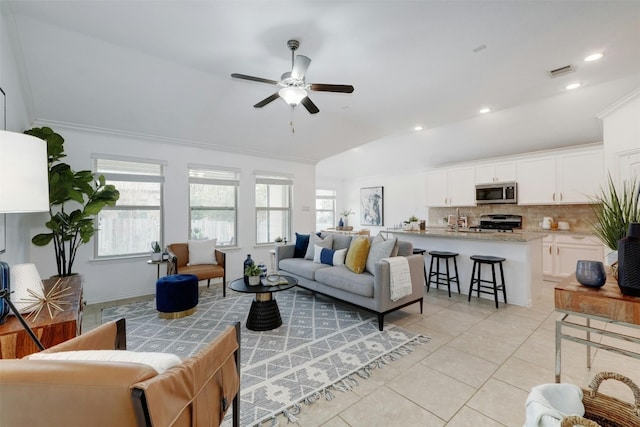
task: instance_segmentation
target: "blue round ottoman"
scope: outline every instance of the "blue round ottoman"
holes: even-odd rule
[[[197,276],[188,274],[177,274],[163,277],[157,280],[156,285],[156,307],[159,312],[159,318],[172,319],[179,318],[191,315],[196,311],[196,307],[198,303],[198,280]]]

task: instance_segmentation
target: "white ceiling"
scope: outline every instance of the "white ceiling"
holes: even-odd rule
[[[34,118],[44,123],[60,123],[154,136],[159,139],[313,163],[320,162],[320,172],[333,175],[366,174],[381,167],[419,167],[601,141],[603,132],[596,114],[640,85],[640,1],[240,1],[18,1],[0,0],[16,57],[23,72]],[[257,110],[252,105],[275,92],[274,86],[230,78],[233,72],[273,79],[290,70],[291,58],[286,43],[292,37],[302,42],[298,53],[312,58],[306,82],[353,84],[354,94],[310,93],[321,113],[311,116],[301,105],[294,110],[295,135],[290,132],[290,109],[281,99]],[[551,80],[546,71],[570,64],[576,65],[577,72]],[[606,57],[594,63],[584,63],[584,56],[602,50]],[[576,80],[584,87],[567,93],[563,86]],[[481,116],[478,110],[487,104],[495,111]],[[380,160],[362,163],[363,153]],[[411,131],[416,123],[426,127],[421,133]]]

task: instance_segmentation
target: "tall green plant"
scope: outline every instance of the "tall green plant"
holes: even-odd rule
[[[88,242],[98,230],[95,224],[95,216],[106,206],[114,206],[119,198],[119,193],[115,186],[106,184],[104,176],[95,177],[91,171],[87,170],[74,172],[69,165],[60,161],[64,156],[64,139],[49,127],[28,129],[25,133],[47,141],[49,189],[49,220],[44,224],[51,232],[38,234],[32,238],[32,243],[38,246],[46,246],[53,240],[58,276],[68,276],[73,274],[73,266],[79,246]]]
[[[595,233],[601,241],[613,250],[617,250],[618,241],[622,238],[626,236],[629,223],[634,222],[640,222],[640,206],[639,202],[640,192],[636,179],[630,182],[624,181],[621,191],[617,189],[610,175],[608,177],[608,187],[602,188],[600,194],[591,198],[595,203],[593,207],[596,220],[593,226]]]

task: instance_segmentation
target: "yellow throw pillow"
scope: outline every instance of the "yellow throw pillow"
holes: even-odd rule
[[[370,247],[370,243],[368,237],[357,237],[352,240],[346,255],[345,265],[353,272],[359,274],[365,270],[366,263]]]

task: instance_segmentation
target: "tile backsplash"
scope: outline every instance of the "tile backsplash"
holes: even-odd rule
[[[566,205],[542,205],[538,206],[516,205],[505,204],[503,205],[484,205],[480,206],[459,208],[460,216],[467,216],[469,226],[478,225],[479,221],[481,215],[492,214],[509,214],[522,215],[523,219],[523,230],[528,231],[536,231],[541,229],[540,224],[543,217],[548,216],[552,217],[556,221],[565,221],[569,222],[570,230],[581,233],[593,233],[592,225],[595,220],[592,205],[588,204]],[[439,226],[446,225],[446,220],[443,221],[448,215],[457,213],[455,208],[429,208],[429,220],[428,224],[431,226]]]

